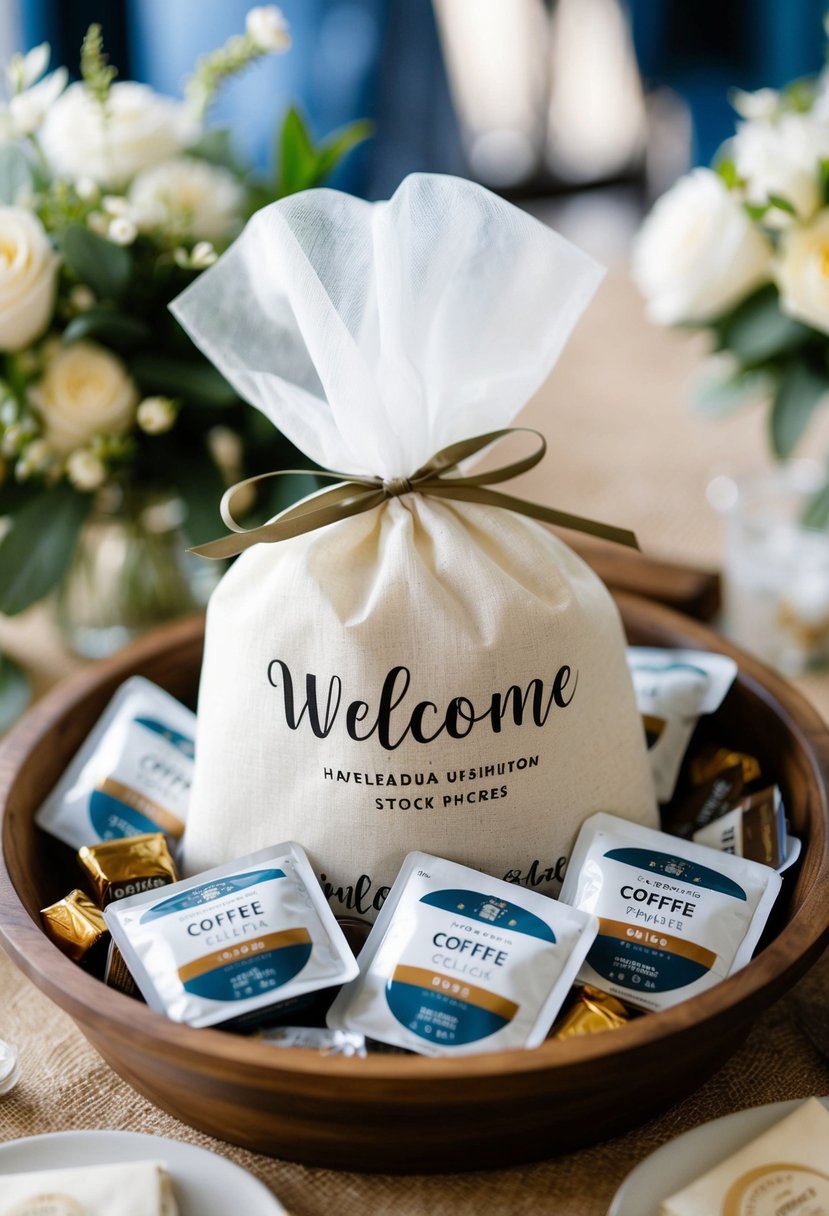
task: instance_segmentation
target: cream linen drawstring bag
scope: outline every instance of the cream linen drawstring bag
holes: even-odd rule
[[[214,556],[245,550],[210,599],[199,701],[195,780],[184,842],[185,869],[193,873],[281,840],[294,839],[308,850],[335,912],[374,916],[408,851],[438,854],[553,895],[582,820],[599,810],[658,825],[641,719],[636,708],[617,609],[596,575],[543,524],[501,504],[487,487],[465,485],[454,464],[483,445],[460,442],[505,428],[548,374],[601,276],[598,266],[551,230],[477,185],[451,177],[416,175],[406,179],[390,201],[373,204],[326,189],[292,196],[259,211],[227,253],[172,304],[177,319],[244,398],[256,406],[317,464],[358,482],[321,491],[268,526],[203,547]]]

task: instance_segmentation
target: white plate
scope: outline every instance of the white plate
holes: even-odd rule
[[[0,1144],[0,1175],[47,1169],[156,1159],[165,1163],[170,1174],[182,1216],[226,1216],[233,1212],[251,1216],[284,1216],[285,1209],[265,1186],[246,1171],[228,1160],[200,1147],[169,1139],[131,1132],[90,1130],[46,1134]]]
[[[666,1143],[643,1161],[630,1173],[614,1197],[607,1216],[658,1216],[659,1204],[762,1134],[804,1102],[805,1098],[751,1108],[701,1125]],[[829,1098],[821,1098],[822,1103],[829,1108]]]

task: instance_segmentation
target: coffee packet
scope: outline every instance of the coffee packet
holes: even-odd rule
[[[161,831],[178,841],[183,832],[191,788],[194,757],[195,715],[167,692],[138,675],[123,683],[35,817],[39,826],[75,849],[105,841]]]
[[[729,657],[712,652],[632,646],[627,649],[628,664],[633,681],[638,708],[642,714],[657,799],[662,804],[672,797],[687,747],[700,716],[714,712],[719,707],[730,688],[737,673],[737,664]]]
[[[199,1027],[242,1021],[246,1016],[295,1007],[297,998],[346,982],[357,974],[357,966],[302,848],[293,842],[279,844],[156,891],[147,891],[110,904],[104,913],[113,938],[148,1005],[176,1021]]]
[[[780,875],[765,865],[687,841],[600,812],[586,821],[579,833],[562,890],[561,899],[599,918],[599,932],[579,973],[579,981],[596,987],[646,1011],[665,1009],[708,988],[743,967],[752,956],[781,885]]]
[[[694,832],[692,840],[712,848],[756,860],[777,869],[787,860],[787,830],[785,809],[779,788],[775,785],[748,795],[725,813]]]
[[[595,918],[544,896],[445,859],[417,852],[408,855],[359,957],[360,977],[338,994],[327,1014],[328,1027],[361,1033],[375,1040],[427,1055],[459,1055],[536,1046],[546,1037],[597,932]]]

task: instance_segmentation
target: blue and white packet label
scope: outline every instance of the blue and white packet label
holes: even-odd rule
[[[195,747],[196,715],[160,687],[137,675],[123,683],[34,818],[39,826],[75,849],[105,841],[161,831],[178,842],[184,830],[191,789]]]
[[[327,1013],[328,1025],[426,1055],[460,1055],[537,1046],[546,1037],[597,932],[595,918],[552,899],[462,865],[424,853],[409,853],[359,957],[360,976],[340,992]]]
[[[287,841],[160,889],[113,902],[104,913],[113,938],[148,1005],[176,1021],[200,1027],[236,1020],[352,979],[359,969],[301,846]]]
[[[644,1010],[662,1010],[705,990],[740,969],[750,960],[781,886],[781,876],[768,866],[651,829],[602,812],[584,822],[571,856],[560,899],[598,917],[599,931],[577,978]]]

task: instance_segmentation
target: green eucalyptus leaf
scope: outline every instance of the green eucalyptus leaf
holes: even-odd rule
[[[127,351],[146,343],[152,338],[152,332],[148,325],[139,319],[103,306],[91,308],[75,317],[67,326],[63,334],[63,344],[70,344],[81,339],[92,339],[100,341],[119,351]]]
[[[71,486],[62,483],[52,489],[43,491],[20,507],[11,518],[11,527],[0,543],[0,611],[13,616],[44,597],[56,584],[68,568],[80,530],[91,507],[92,496],[75,491]]]
[[[801,522],[804,527],[819,530],[829,529],[829,481],[825,486],[811,497],[801,517]]]
[[[286,196],[308,188],[314,183],[317,170],[317,153],[305,121],[296,107],[291,107],[286,114],[278,139],[278,177],[280,195]]]
[[[30,688],[28,680],[20,667],[0,651],[0,734],[9,729],[29,704],[30,697]]]
[[[22,196],[31,192],[33,185],[33,175],[30,161],[17,145],[7,145],[0,148],[0,203],[13,206]]]
[[[213,408],[225,408],[239,401],[235,391],[219,371],[205,360],[197,361],[177,360],[156,354],[140,354],[131,359],[129,365],[130,370],[144,392],[180,398],[197,405]]]
[[[781,376],[773,402],[770,418],[770,430],[773,450],[778,457],[784,458],[790,455],[824,396],[829,392],[829,377],[824,373],[818,373],[801,361],[793,361],[786,366]]]
[[[809,328],[781,311],[777,289],[772,285],[768,285],[742,303],[727,317],[720,322],[718,329],[720,345],[731,352],[745,368],[749,369],[795,350],[813,336]]]
[[[720,377],[712,377],[699,383],[694,390],[693,405],[696,412],[704,416],[723,417],[732,414],[751,401],[756,399],[764,393],[767,387],[767,377],[760,372],[734,375],[724,379]]]
[[[100,300],[120,300],[129,285],[132,275],[132,257],[126,248],[116,245],[81,225],[70,225],[63,234],[62,249],[65,263],[81,282],[87,284]]]
[[[829,159],[825,158],[821,158],[819,162],[818,176],[820,197],[824,203],[829,202]]]

